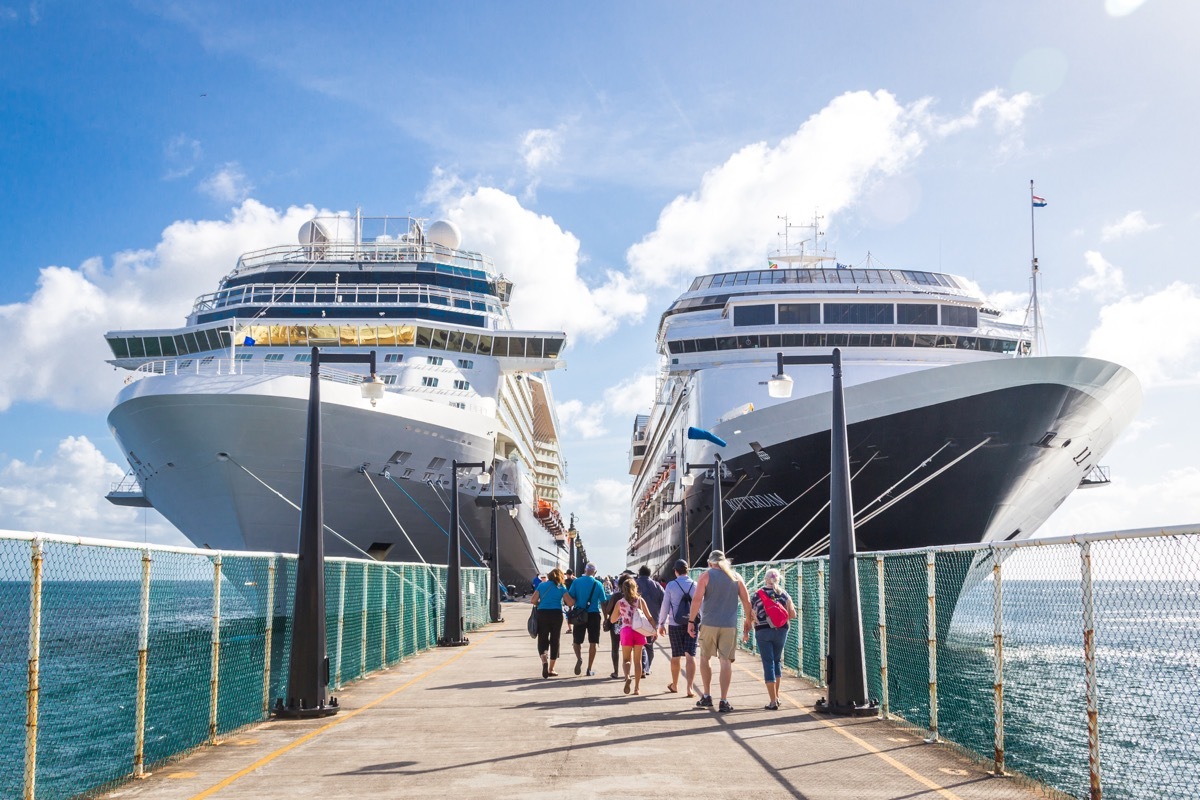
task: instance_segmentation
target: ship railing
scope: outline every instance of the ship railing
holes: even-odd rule
[[[135,470],[131,469],[118,481],[110,482],[110,493],[133,494],[138,494],[143,492]]]
[[[0,530],[0,611],[5,621],[3,668],[8,676],[22,675],[21,685],[7,687],[27,713],[8,714],[3,740],[12,746],[0,775],[0,798],[97,797],[131,778],[145,777],[157,766],[268,718],[289,672],[293,604],[287,595],[296,571],[296,555],[202,549]],[[445,608],[445,566],[326,557],[324,570],[331,693],[341,694],[343,685],[390,667],[436,645]],[[488,569],[462,568],[464,629],[474,630],[488,624],[491,583]],[[122,702],[123,713],[113,713],[113,704],[82,701],[99,686]],[[142,538],[141,527],[114,534]],[[71,743],[89,743],[87,758]]]
[[[310,377],[311,367],[308,362],[272,362],[203,357],[151,361],[142,364],[127,377],[126,382],[152,376],[169,375],[226,376],[241,375],[260,375],[270,377]],[[368,377],[362,373],[357,373],[321,365],[319,369],[320,379],[345,384],[360,384]],[[398,387],[389,384],[385,389],[395,391]]]
[[[470,269],[492,272],[494,268],[490,259],[478,253],[451,249],[435,243],[395,240],[386,241],[340,242],[336,241],[311,244],[274,246],[246,253],[239,258],[234,274],[246,270],[277,263],[360,262],[433,262]]]
[[[243,306],[314,306],[357,305],[366,306],[429,305],[499,313],[499,306],[495,296],[452,288],[410,283],[396,284],[298,284],[256,283],[219,290],[199,296],[193,304],[192,314]]]
[[[912,727],[924,740],[944,742],[992,771],[1072,797],[1177,797],[1192,796],[1200,780],[1200,745],[1189,710],[1200,703],[1200,685],[1193,679],[1200,660],[1200,524],[1170,527],[856,554],[868,698],[878,701],[878,716]],[[829,557],[740,564],[735,567],[754,596],[768,569],[774,568],[797,609],[784,646],[783,667],[821,687],[827,683]],[[744,647],[757,653],[756,637]]]

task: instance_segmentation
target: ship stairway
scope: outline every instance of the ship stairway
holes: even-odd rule
[[[130,469],[128,473],[120,481],[112,483],[106,498],[112,504],[125,507],[151,508],[152,504],[146,497],[134,470]]]
[[[1078,488],[1094,488],[1111,484],[1110,468],[1105,466],[1097,465],[1083,477]]]

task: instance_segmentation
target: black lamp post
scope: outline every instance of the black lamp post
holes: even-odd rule
[[[792,380],[784,372],[784,365],[832,365],[833,371],[831,437],[829,596],[829,651],[827,655],[827,667],[829,700],[821,699],[816,706],[817,711],[843,715],[874,714],[877,705],[867,698],[866,673],[859,598],[849,464],[848,439],[844,400],[840,350],[835,348],[830,356],[787,356],[777,353],[777,373],[768,383],[769,396],[782,398],[791,396]]]
[[[293,620],[293,629],[286,703],[282,697],[277,699],[275,713],[277,717],[298,718],[322,717],[337,713],[339,709],[336,698],[327,698],[329,663],[326,650],[321,435],[319,368],[321,363],[368,363],[371,379],[362,383],[362,395],[374,405],[383,395],[383,384],[376,377],[376,353],[331,353],[322,355],[318,347],[313,347],[311,353],[309,399],[307,411],[307,427]]]
[[[578,536],[578,532],[575,525],[575,516],[573,512],[570,517],[570,523],[567,531],[568,547],[568,568],[574,576],[579,574],[577,562],[577,555],[576,540]]]
[[[461,463],[453,460],[451,472],[451,512],[447,566],[448,570],[443,625],[443,636],[438,642],[439,646],[463,646],[470,643],[463,635],[462,597],[461,590],[461,554],[458,493],[458,470],[476,468],[480,470],[479,483],[484,484],[490,480],[490,476],[486,471],[487,465],[482,462]]]
[[[713,463],[705,464],[685,464],[685,472],[690,472],[697,469],[713,469],[712,519],[711,542],[710,551],[718,551],[725,552],[723,526],[722,468],[722,460],[719,454],[715,454]]]
[[[689,567],[691,566],[690,553],[690,545],[688,535],[687,519],[685,499],[681,498],[680,500],[670,501],[664,501],[662,504],[664,509],[661,513],[661,519],[665,520],[669,516],[669,512],[665,509],[670,506],[679,506],[681,509],[681,528],[679,558],[687,563]]]

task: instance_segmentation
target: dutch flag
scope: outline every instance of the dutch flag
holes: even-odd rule
[[[1047,206],[1047,202],[1044,198],[1039,196],[1033,195],[1032,198],[1032,203],[1033,207],[1038,208],[1045,207]]]

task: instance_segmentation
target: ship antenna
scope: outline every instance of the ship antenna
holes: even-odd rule
[[[1034,194],[1034,181],[1030,179],[1031,245],[1031,276],[1030,280],[1031,290],[1029,303],[1027,307],[1023,328],[1027,329],[1032,328],[1032,340],[1030,344],[1030,354],[1044,355],[1048,354],[1046,346],[1038,296],[1039,266],[1036,251],[1035,223],[1036,209],[1047,206],[1045,199]],[[1019,347],[1017,355],[1022,354]]]

